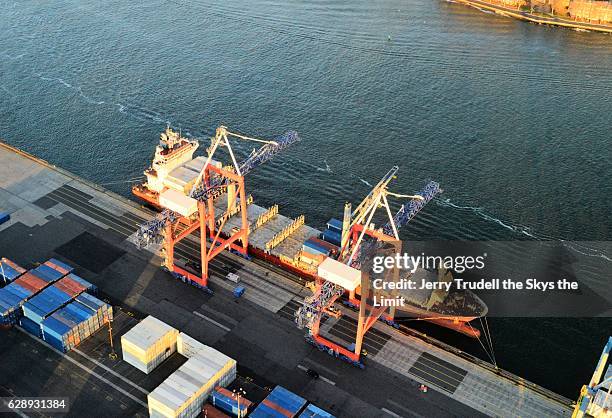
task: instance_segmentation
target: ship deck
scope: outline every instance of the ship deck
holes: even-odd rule
[[[210,282],[215,294],[209,295],[175,280],[159,268],[160,260],[155,253],[138,249],[129,241],[139,224],[155,215],[131,201],[0,143],[0,211],[11,212],[11,220],[0,226],[0,254],[27,268],[50,257],[56,257],[76,267],[76,273],[96,284],[105,298],[113,304],[116,314],[114,326],[115,348],[120,353],[119,337],[136,319],[150,314],[237,359],[240,377],[252,383],[246,397],[258,401],[267,388],[279,383],[339,417],[478,416],[571,416],[570,401],[525,381],[519,384],[493,371],[414,336],[406,335],[381,323],[366,335],[364,345],[369,353],[364,371],[335,359],[305,343],[302,332],[293,324],[293,313],[307,292],[297,277],[257,260],[249,261],[226,252],[212,261]],[[102,330],[69,354],[61,354],[17,329],[0,332],[0,352],[4,353],[0,367],[0,396],[68,396],[71,410],[66,416],[84,416],[94,404],[99,415],[118,417],[147,416],[146,395],[182,362],[181,356],[173,356],[148,377],[119,359],[109,358],[110,348],[107,331]],[[355,313],[347,310],[340,320],[328,319],[322,325],[323,334],[346,344],[350,343],[356,326]],[[193,260],[199,256],[198,243],[187,238],[179,244],[176,251],[179,256]],[[247,290],[241,299],[232,296],[234,284],[224,279],[228,272],[237,273]],[[303,371],[308,367],[317,370],[322,378],[314,381]],[[426,395],[418,391],[418,384],[427,382],[431,389]],[[252,205],[253,215],[259,209]]]
[[[251,231],[249,235],[249,244],[263,251],[266,249],[265,245],[276,234],[292,223],[293,219],[287,217],[279,213],[261,226],[257,228],[254,227],[256,221],[259,216],[267,211],[267,209],[252,203],[247,206],[247,218],[248,222],[251,226]],[[270,254],[280,257],[282,255],[292,259],[297,255],[301,248],[303,243],[310,238],[317,236],[322,232],[314,228],[304,224],[284,240],[276,247],[271,250]],[[229,218],[222,228],[222,232],[229,235],[234,227],[241,227],[241,214],[238,213]],[[215,210],[217,214],[223,214],[227,207],[227,195],[223,194],[214,201]]]

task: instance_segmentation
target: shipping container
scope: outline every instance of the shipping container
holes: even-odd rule
[[[340,248],[338,246],[324,240],[316,237],[311,237],[308,241],[319,245],[319,247],[326,249],[331,255],[338,253]]]
[[[303,398],[281,386],[276,386],[274,389],[266,399],[281,407],[286,410],[290,411],[291,413],[296,414],[303,408],[307,401]]]
[[[38,338],[42,338],[42,331],[40,323],[38,323],[26,317],[21,317],[23,318],[20,318],[19,324],[25,331]]]
[[[203,405],[202,414],[202,418],[230,418],[230,416],[224,413],[212,405],[208,403],[207,403]]]
[[[23,310],[24,316],[39,324],[46,317],[72,300],[72,296],[59,289],[55,285],[46,288],[23,304],[22,308]]]
[[[47,261],[44,264],[56,270],[61,272],[65,275],[71,273],[74,269],[74,268],[54,258],[52,258]]]
[[[168,189],[159,194],[159,202],[162,207],[169,209],[182,215],[183,216],[187,217],[193,214],[197,211],[197,200],[190,197],[174,189]]]
[[[192,418],[200,415],[204,404],[215,387],[220,386],[227,386],[236,378],[236,361],[212,348],[206,347],[210,349],[204,354],[199,354],[191,358],[148,395],[149,417]]]
[[[23,314],[22,305],[45,288],[49,286],[50,283],[29,271],[24,273],[2,289],[0,289],[0,325],[16,325]]]
[[[341,233],[342,231],[343,226],[343,222],[340,220],[333,218],[328,221],[326,225],[328,230],[335,231],[333,232]]]
[[[217,408],[234,416],[246,417],[247,413],[253,403],[241,395],[239,399],[236,394],[222,387],[217,387],[212,393],[210,402]]]
[[[309,265],[317,265],[319,264],[324,260],[326,256],[323,254],[310,254],[312,253],[306,251],[302,251],[300,254],[300,261],[301,261]]]
[[[299,415],[299,418],[336,418],[335,416],[312,404],[309,404],[305,410]]]
[[[0,225],[4,223],[9,221],[10,219],[10,214],[7,212],[0,212]]]
[[[205,352],[208,347],[204,344],[184,333],[180,332],[177,337],[177,351],[185,357],[190,358],[200,353],[201,352]]]
[[[10,283],[16,279],[23,274],[26,270],[10,260],[6,258],[0,258],[0,287]]]
[[[177,350],[177,345],[178,331],[174,328],[166,324],[153,316],[148,316],[142,321],[121,337],[123,360],[127,362],[143,372],[147,374],[153,370],[166,359]]]
[[[91,303],[92,307],[87,306],[75,300],[64,307],[58,310],[43,320],[41,324],[41,328],[44,340],[54,347],[61,351],[66,352],[78,345],[84,340],[94,333],[110,320],[112,320],[112,308],[107,304],[90,295],[82,294],[76,298],[88,297],[84,299]]]
[[[53,283],[66,275],[66,274],[51,267],[43,264],[29,272],[33,274],[49,283]]]
[[[305,399],[281,386],[276,386],[273,391],[269,394],[249,416],[256,418],[280,418],[287,417],[291,418],[296,417],[307,402]]]
[[[355,288],[361,285],[361,271],[358,270],[333,259],[327,257],[318,267],[317,272],[318,276],[330,282],[340,286],[349,291],[357,289]]]
[[[341,233],[331,230],[328,229],[323,232],[322,236],[323,240],[328,242],[334,245],[340,246],[341,244]]]

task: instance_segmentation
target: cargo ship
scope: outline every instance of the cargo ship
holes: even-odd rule
[[[248,243],[249,254],[297,275],[308,281],[317,279],[317,266],[327,257],[337,258],[340,250],[342,230],[342,220],[330,219],[323,231],[305,224],[303,214],[293,220],[278,213],[278,205],[267,208],[255,205],[250,194],[247,198],[247,218],[249,226]],[[170,189],[189,196],[194,185],[199,180],[200,174],[206,163],[207,157],[201,156],[192,158],[199,145],[198,141],[185,138],[168,127],[161,135],[151,166],[144,171],[146,181],[133,186],[132,191],[134,195],[151,206],[161,210],[160,193]],[[405,300],[404,306],[398,307],[395,317],[399,319],[416,319],[425,320],[454,330],[472,337],[478,337],[480,332],[469,325],[469,321],[487,315],[487,306],[471,291],[406,290],[399,293]],[[443,270],[429,270],[419,269],[413,274],[418,281],[425,280],[430,282],[452,280],[452,272]],[[236,198],[225,192],[219,192],[213,202],[217,213],[224,214],[229,206],[236,207]],[[221,227],[221,235],[229,236],[240,227],[240,216],[231,216],[222,222],[220,218],[216,224]],[[208,163],[221,167],[221,162],[212,160]]]

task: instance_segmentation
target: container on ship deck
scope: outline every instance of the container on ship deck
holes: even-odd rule
[[[333,231],[334,230],[325,230],[322,236],[323,240],[335,245],[338,246],[341,244],[341,233]]]
[[[322,239],[315,237],[313,237],[306,241],[307,242],[312,245],[315,245],[332,255],[336,254],[339,250],[339,247],[333,244]]]
[[[332,230],[341,234],[343,226],[343,222],[335,218],[333,218],[328,221],[326,225],[328,230]]]
[[[302,251],[300,254],[300,260],[307,264],[312,265],[317,265],[322,262],[325,258],[326,256],[323,254],[313,254],[307,251]]]

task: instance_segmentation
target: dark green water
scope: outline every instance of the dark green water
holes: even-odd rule
[[[0,1],[0,138],[127,196],[130,185],[124,181],[140,176],[150,160],[158,135],[167,123],[197,137],[207,136],[221,123],[239,131],[265,137],[295,128],[304,141],[272,162],[254,171],[249,187],[259,204],[281,203],[281,212],[294,216],[304,212],[311,225],[320,226],[330,217],[340,215],[344,201],[358,202],[392,164],[402,169],[393,190],[408,193],[418,190],[429,177],[440,182],[446,193],[401,232],[404,239],[459,239],[492,240],[549,239],[608,241],[612,235],[611,209],[612,117],[612,37],[541,27],[482,13],[461,5],[439,1],[242,1],[75,1]],[[492,320],[492,332],[499,365],[573,398],[590,374],[611,327],[611,320]],[[427,326],[425,330],[482,356],[478,343]],[[601,255],[579,246],[576,250]]]

